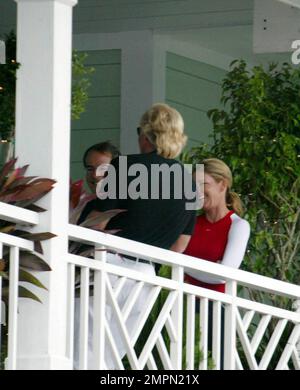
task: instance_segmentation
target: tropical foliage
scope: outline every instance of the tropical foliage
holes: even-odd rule
[[[200,163],[206,157],[216,157],[225,161],[232,169],[234,181],[234,190],[241,195],[245,209],[245,217],[251,224],[251,235],[246,255],[242,265],[243,269],[277,279],[299,285],[300,281],[300,81],[300,68],[293,68],[288,64],[279,65],[271,64],[266,69],[261,65],[249,70],[244,60],[231,63],[231,69],[222,83],[222,97],[223,109],[212,109],[207,113],[213,124],[213,145],[202,144],[183,155],[183,161],[191,163]],[[257,301],[266,302],[283,308],[292,309],[292,301],[275,296],[267,295],[258,291],[245,289],[239,292]],[[266,331],[265,344],[269,341],[277,322],[272,321]],[[289,326],[280,342],[285,346],[290,330]],[[249,331],[254,333],[258,324],[253,324]],[[262,342],[259,353],[265,350]]]
[[[72,182],[71,180],[70,185],[70,197],[69,204],[70,208],[69,213],[69,222],[72,224],[76,224],[79,218],[81,213],[88,202],[96,198],[96,195],[87,193],[84,189],[84,181],[82,179]]]
[[[72,120],[76,120],[80,118],[80,116],[85,110],[86,105],[88,98],[88,90],[91,84],[89,79],[90,75],[94,72],[94,68],[91,66],[86,66],[85,61],[87,57],[87,53],[81,53],[77,51],[73,50],[72,57],[72,84],[71,107],[71,116]]]
[[[251,238],[245,260],[242,265],[244,269],[295,284],[300,284],[300,119],[300,70],[285,64],[280,68],[272,63],[266,70],[260,65],[249,71],[244,61],[235,62],[223,82],[222,102],[225,109],[211,109],[208,114],[213,123],[213,145],[201,144],[183,156],[184,161],[199,163],[204,158],[211,156],[217,157],[225,161],[232,169],[234,181],[234,190],[240,194],[246,210],[245,217],[251,224]]]
[[[70,183],[70,200],[69,221],[72,225],[77,223],[81,213],[88,202],[96,198],[96,195],[88,194],[85,190],[83,184],[83,180],[80,180]],[[112,209],[114,210],[103,211],[105,212],[94,210],[90,213],[87,219],[82,222],[79,226],[111,234],[115,234],[121,230],[117,229],[111,230],[107,230],[106,227],[108,223],[111,219],[117,215],[122,212],[126,212],[126,210],[120,209]],[[84,244],[77,242],[70,242],[69,249],[70,253],[79,255],[84,256],[90,256],[94,257],[95,248],[89,245]]]
[[[5,140],[9,140],[13,135],[13,131],[15,123],[15,96],[16,74],[19,65],[16,61],[16,36],[12,31],[10,34],[6,35],[5,39],[6,49],[6,63],[0,65],[0,138]]]
[[[17,69],[22,65],[16,62],[16,35],[12,30],[9,34],[5,35],[6,57],[6,63],[1,65],[0,66],[0,138],[4,140],[10,140],[14,138],[15,116],[15,102],[16,76]],[[73,120],[78,119],[84,110],[87,102],[88,96],[87,92],[90,85],[89,76],[93,73],[94,68],[90,66],[85,66],[85,61],[88,54],[73,51],[72,56],[72,93],[71,116]]]
[[[37,212],[44,212],[46,210],[34,204],[49,192],[53,187],[56,181],[45,178],[39,178],[32,176],[24,176],[29,165],[19,168],[14,168],[17,159],[13,159],[4,165],[0,173],[0,200],[1,202],[13,205]],[[0,220],[0,232],[34,241],[34,252],[20,251],[20,261],[19,282],[27,282],[41,288],[46,288],[30,271],[50,271],[50,268],[44,259],[41,241],[47,240],[55,236],[53,233],[46,232],[38,233],[30,233],[21,229],[17,224],[4,220]],[[0,261],[0,275],[4,279],[2,289],[2,299],[7,303],[8,299],[9,265],[9,248],[4,246],[3,251],[3,257]],[[33,299],[40,302],[39,298],[29,290],[23,286],[19,286],[19,296]]]

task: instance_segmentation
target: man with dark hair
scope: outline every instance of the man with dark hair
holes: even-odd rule
[[[97,183],[104,177],[96,176],[96,171],[98,167],[102,164],[110,164],[111,160],[119,156],[120,154],[119,150],[109,141],[104,142],[95,144],[88,148],[85,152],[83,158],[83,164],[86,170],[86,180],[89,187],[92,193],[94,194],[96,193],[96,189]]]

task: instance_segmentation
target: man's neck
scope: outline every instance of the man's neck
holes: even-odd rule
[[[144,148],[143,149],[141,152],[143,154],[148,154],[154,152],[156,149],[153,147],[149,147],[151,146]]]

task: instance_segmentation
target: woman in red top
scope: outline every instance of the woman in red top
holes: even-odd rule
[[[239,196],[235,193],[230,191],[232,184],[232,175],[229,167],[222,161],[214,158],[203,160],[204,167],[204,201],[203,208],[204,214],[198,217],[193,234],[184,253],[188,255],[213,262],[217,262],[230,267],[239,268],[244,256],[250,232],[250,227],[248,222],[240,217],[242,213],[242,206]],[[225,293],[225,282],[217,278],[209,277],[198,271],[191,271],[184,276],[186,282],[202,287]],[[211,301],[209,301],[208,320],[208,350],[212,350],[213,306]],[[221,355],[220,364],[220,368],[224,369],[224,309],[222,306],[221,317],[221,332],[220,349]],[[197,300],[196,311],[199,312],[199,300]],[[203,183],[199,183],[201,187]]]
[[[214,158],[203,160],[204,168],[204,201],[203,208],[204,214],[198,217],[193,234],[184,253],[188,255],[213,262],[217,262],[230,267],[239,268],[244,256],[250,233],[250,227],[248,222],[240,217],[242,213],[242,205],[238,194],[230,191],[232,184],[232,175],[230,169],[223,161]],[[207,276],[198,271],[191,271],[185,276],[186,282],[199,286],[221,292],[225,292],[225,284],[222,280]]]

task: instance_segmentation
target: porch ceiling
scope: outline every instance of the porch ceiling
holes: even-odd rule
[[[156,30],[217,27],[230,26],[251,25],[253,17],[253,6],[254,0],[150,0],[79,0],[77,5],[74,9],[74,20],[73,22],[74,34],[83,33],[91,33],[110,32],[152,29]],[[0,33],[6,32],[15,27],[16,13],[16,5],[14,0],[1,0],[0,7]]]
[[[267,60],[282,61],[287,59],[286,54],[253,55],[253,22],[254,0],[78,0],[78,5],[74,7],[73,20],[73,34],[91,33],[116,32],[136,30],[153,30],[163,35],[167,35],[180,42],[188,42],[196,48],[203,47],[236,58],[243,58],[251,63]],[[0,36],[15,28],[16,14],[16,4],[14,0],[0,0]],[[277,0],[283,2],[289,2],[295,4],[296,0]]]

